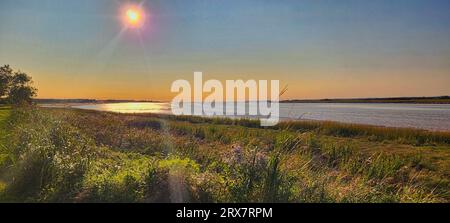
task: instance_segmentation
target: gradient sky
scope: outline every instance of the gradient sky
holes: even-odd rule
[[[119,20],[120,9],[129,1],[99,0],[0,0],[0,64],[7,64],[31,74],[39,91],[38,98],[150,99],[161,100],[171,99],[170,86],[175,79],[192,79],[194,71],[203,71],[206,79],[279,79],[282,85],[289,84],[289,89],[283,98],[328,98],[449,95],[450,91],[450,1],[446,0],[269,0],[149,0],[144,4],[149,19],[143,28],[123,31],[123,23]]]

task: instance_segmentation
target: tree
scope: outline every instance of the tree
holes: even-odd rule
[[[0,98],[2,98],[6,96],[8,92],[10,85],[11,80],[13,75],[13,71],[10,67],[9,65],[4,65],[6,66],[0,67]]]
[[[4,65],[6,66],[0,67],[0,98],[6,97],[7,101],[12,104],[32,104],[32,99],[36,94],[36,88],[32,87],[32,78],[25,73],[19,71],[15,72],[11,69],[9,65]]]

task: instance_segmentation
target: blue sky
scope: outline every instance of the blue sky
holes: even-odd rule
[[[376,0],[372,1],[350,0],[287,0],[271,1],[265,0],[172,0],[146,1],[144,5],[148,21],[142,29],[121,31],[124,27],[119,18],[120,9],[130,1],[96,0],[1,0],[0,5],[0,63],[8,64],[32,74],[39,91],[39,97],[59,97],[159,99],[170,99],[170,83],[178,78],[191,79],[193,71],[204,71],[206,78],[224,79],[279,79],[282,84],[289,84],[288,98],[380,97],[389,96],[420,96],[449,94],[450,80],[450,0]]]

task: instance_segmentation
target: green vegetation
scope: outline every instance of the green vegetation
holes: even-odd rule
[[[0,104],[0,169],[8,156],[8,153],[4,152],[4,150],[6,142],[7,131],[6,130],[6,122],[9,117],[11,112],[10,107],[2,106]],[[2,180],[1,176],[0,178],[0,194],[5,189],[6,185]]]
[[[450,133],[342,124],[330,122],[286,122],[271,128],[261,128],[256,120],[243,120],[142,114],[138,115],[129,115],[71,109],[28,108],[16,108],[8,115],[3,115],[3,127],[4,146],[0,153],[4,155],[0,165],[2,184],[0,188],[0,199],[5,202],[230,202],[450,202]],[[0,110],[0,115],[8,111]]]

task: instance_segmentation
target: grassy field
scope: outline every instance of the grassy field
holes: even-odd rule
[[[6,130],[6,121],[10,115],[11,109],[10,107],[0,105],[0,164],[2,164],[7,157],[7,153],[1,151],[5,151],[1,148],[4,148],[5,147],[7,131]],[[6,186],[6,185],[2,180],[0,177],[0,193],[3,191]]]
[[[20,108],[13,111],[2,110],[4,147],[1,153],[5,155],[0,164],[1,178],[4,183],[0,198],[4,202],[219,202],[450,202],[450,133],[344,124],[332,122],[285,122],[271,128],[261,128],[256,120],[211,119],[198,117],[157,115],[129,115],[69,109]]]
[[[6,121],[8,118],[11,112],[11,108],[7,106],[4,106],[0,105],[0,132],[1,136],[3,136],[5,135]]]

